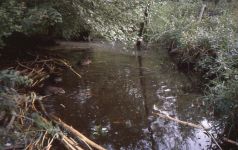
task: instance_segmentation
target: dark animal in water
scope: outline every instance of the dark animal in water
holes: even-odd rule
[[[93,62],[89,59],[87,59],[81,62],[83,63],[80,64],[84,65],[88,65],[92,63]]]
[[[85,58],[87,59],[84,59],[78,62],[78,65],[81,66],[86,66],[92,63],[92,62],[89,58]]]
[[[43,90],[45,95],[52,95],[61,94],[65,94],[66,93],[64,89],[60,87],[52,86],[46,86]]]

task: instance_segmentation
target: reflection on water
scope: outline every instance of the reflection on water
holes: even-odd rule
[[[63,86],[66,92],[64,96],[54,96],[52,101],[47,101],[47,106],[49,110],[95,141],[108,149],[147,149],[170,150],[186,149],[191,150],[209,149],[212,143],[209,137],[200,130],[178,124],[178,123],[160,118],[152,114],[153,111],[159,111],[179,119],[196,123],[208,124],[207,119],[199,107],[195,106],[199,100],[200,94],[195,92],[187,93],[186,89],[191,89],[192,85],[182,72],[178,72],[174,64],[170,62],[166,52],[160,50],[141,52],[120,52],[113,50],[104,50],[97,47],[91,50],[66,53],[82,76],[80,80],[70,72],[65,72]],[[78,62],[82,62],[82,58],[90,59],[91,63],[87,65],[78,65]],[[62,108],[60,104],[64,104],[65,108]]]

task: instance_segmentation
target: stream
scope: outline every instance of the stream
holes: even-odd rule
[[[168,55],[166,50],[153,48],[153,49],[138,52],[134,50],[128,50],[110,45],[106,44],[101,44],[79,43],[87,48],[79,50],[61,49],[65,57],[69,59],[75,69],[82,77],[80,79],[69,70],[64,72],[63,77],[63,81],[58,86],[62,87],[67,92],[63,95],[59,95],[51,96],[49,101],[45,101],[46,107],[49,112],[53,113],[97,143],[110,150],[152,150],[192,150],[211,149],[214,145],[210,137],[201,130],[186,126],[157,116],[152,112],[158,112],[169,115],[175,118],[185,121],[203,125],[207,127],[215,125],[212,116],[206,114],[203,102],[201,96],[203,95],[197,91],[195,85],[187,78],[185,74],[179,71]]]

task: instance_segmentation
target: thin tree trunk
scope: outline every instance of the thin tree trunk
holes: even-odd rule
[[[198,20],[198,22],[201,22],[204,12],[204,11],[206,7],[205,3],[204,5],[203,3],[200,13]]]
[[[150,5],[149,4],[148,2],[144,11],[144,18],[143,22],[140,23],[140,28],[138,34],[138,38],[136,44],[138,52],[139,51],[141,50],[143,43],[143,38],[144,34],[146,31],[146,27],[148,24],[148,10]]]

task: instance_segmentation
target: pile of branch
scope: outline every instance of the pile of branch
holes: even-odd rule
[[[17,66],[15,69],[20,71],[22,75],[27,76],[34,81],[30,86],[33,87],[38,85],[42,82],[49,77],[50,74],[60,74],[63,70],[65,67],[70,70],[76,75],[80,78],[81,78],[81,75],[75,71],[71,65],[65,59],[48,57],[44,56],[42,59],[40,56],[36,56],[35,60],[31,61],[21,62],[17,61]]]
[[[4,104],[5,109],[0,109],[0,122],[2,125],[0,128],[6,129],[2,134],[0,131],[0,149],[3,148],[4,150],[13,149],[27,149],[31,150],[36,149],[44,149],[46,150],[51,149],[54,141],[57,140],[61,142],[68,150],[96,149],[101,150],[105,150],[104,148],[97,144],[92,141],[75,129],[64,122],[55,116],[48,114],[43,105],[42,100],[45,98],[37,95],[35,92],[30,92],[20,93],[16,90],[9,88],[4,92],[0,93],[0,100],[2,107]],[[18,65],[13,69],[19,71],[21,75],[29,77],[33,82],[29,85],[31,88],[37,86],[50,76],[48,74],[55,73],[59,73],[66,69],[70,69],[73,73],[79,77],[81,77],[69,64],[66,60],[58,58],[53,58],[41,57],[37,56],[35,60],[31,61],[21,62],[17,62]],[[15,139],[11,137],[16,137]]]
[[[19,137],[12,143],[5,143],[4,148],[5,149],[23,148],[28,149],[50,149],[54,140],[60,141],[67,149],[72,150],[78,150],[85,149],[81,146],[88,147],[88,149],[93,149],[104,150],[104,148],[97,144],[92,141],[75,129],[62,121],[58,118],[50,115],[46,112],[42,103],[42,97],[38,96],[33,92],[28,96],[24,95],[17,94],[15,90],[10,90],[5,95],[1,95],[1,99],[3,99],[14,104],[14,108],[9,108],[11,114],[7,115],[6,111],[1,111],[0,116],[0,121],[5,121],[4,127],[6,130],[6,134],[13,134],[18,133]],[[26,139],[23,141],[18,139]],[[37,105],[41,107],[38,109]]]

